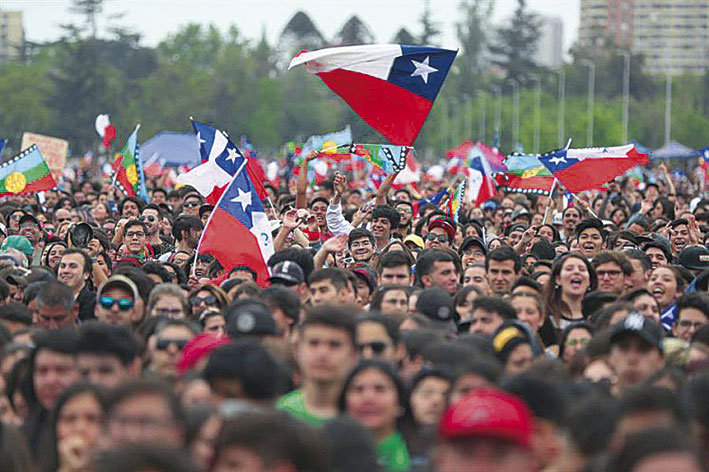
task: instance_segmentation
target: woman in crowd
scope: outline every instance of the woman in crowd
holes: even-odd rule
[[[558,330],[562,330],[572,322],[583,320],[581,305],[584,295],[588,292],[595,290],[597,286],[597,278],[594,269],[585,257],[577,253],[569,253],[556,260],[553,264],[549,282],[545,290],[545,301],[547,314]]]

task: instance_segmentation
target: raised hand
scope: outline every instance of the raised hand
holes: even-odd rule
[[[324,242],[322,247],[326,252],[331,253],[337,253],[346,249],[348,241],[348,234],[341,234],[331,238]]]

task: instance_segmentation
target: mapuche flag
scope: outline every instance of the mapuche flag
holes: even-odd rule
[[[148,198],[144,172],[140,154],[137,134],[140,127],[139,123],[129,137],[121,152],[116,155],[116,159],[113,164],[114,178],[115,182],[127,196],[138,196],[147,201]]]
[[[422,46],[409,46],[394,44],[375,44],[329,48],[310,52],[301,52],[290,62],[289,69],[304,63],[310,72],[315,73],[365,121],[379,132],[392,144],[409,146],[413,144],[431,109],[458,51]]]
[[[36,145],[32,145],[13,158],[4,163],[0,167],[0,196],[32,193],[51,189],[55,187],[56,183],[51,173],[48,165]]]
[[[511,192],[548,195],[554,182],[554,177],[550,171],[541,163],[536,155],[522,154],[512,154],[505,161],[506,171],[495,175],[495,179],[498,186],[502,187]]]

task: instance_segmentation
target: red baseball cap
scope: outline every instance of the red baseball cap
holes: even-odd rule
[[[483,437],[499,439],[518,445],[524,449],[528,450],[532,448],[533,422],[533,416],[524,402],[515,396],[496,389],[481,389],[465,397],[458,402],[450,406],[445,412],[439,425],[439,436],[444,439],[471,437]]]
[[[436,219],[431,221],[428,225],[428,229],[429,231],[434,228],[439,227],[443,229],[446,233],[450,241],[452,242],[455,236],[456,232],[455,228],[449,223],[444,220],[440,219]]]
[[[180,375],[196,366],[199,362],[210,354],[217,347],[223,344],[227,344],[231,341],[229,337],[224,336],[220,337],[209,333],[205,333],[194,338],[187,343],[177,366],[178,372]]]

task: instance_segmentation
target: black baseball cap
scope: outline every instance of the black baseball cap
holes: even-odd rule
[[[271,276],[268,280],[272,283],[290,286],[302,284],[305,280],[305,275],[303,270],[297,262],[289,261],[283,261],[278,263],[273,267]]]
[[[610,341],[611,345],[618,341],[624,335],[629,333],[636,335],[652,346],[657,348],[661,353],[663,349],[662,343],[664,336],[660,326],[650,319],[641,314],[636,312],[632,312],[620,321],[611,327],[610,332]]]
[[[686,247],[680,252],[678,259],[678,263],[686,269],[695,270],[703,270],[709,268],[709,250],[704,246],[695,245]]]
[[[435,327],[452,331],[455,331],[454,320],[453,298],[447,292],[440,288],[436,287],[432,287],[423,290],[420,294],[416,303],[416,310],[433,322]]]
[[[467,236],[462,242],[460,246],[459,251],[461,255],[467,248],[474,245],[480,247],[484,254],[487,255],[488,250],[486,245],[481,237],[475,236]]]
[[[244,336],[274,336],[278,335],[278,330],[273,316],[266,306],[261,303],[247,301],[242,303],[238,307],[234,307],[226,328],[227,334],[233,338]]]

